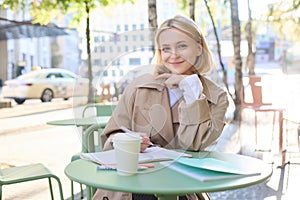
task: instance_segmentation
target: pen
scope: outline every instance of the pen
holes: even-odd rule
[[[120,127],[121,129],[122,130],[126,133],[134,134],[138,134],[135,132],[130,130],[123,126]],[[142,143],[142,144],[146,144],[150,146],[148,147],[151,147],[155,145],[150,141],[146,143]]]
[[[117,167],[115,166],[111,166],[97,165],[97,168],[95,169],[100,170],[113,170],[113,171],[117,170]],[[148,169],[148,167],[142,166],[138,166],[138,170],[143,170]]]

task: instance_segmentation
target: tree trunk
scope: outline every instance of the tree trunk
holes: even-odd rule
[[[227,79],[227,71],[224,66],[223,61],[222,63],[221,48],[219,38],[217,32],[216,26],[209,6],[207,0],[204,0],[205,4],[211,20],[213,26],[214,32],[216,38],[217,44],[217,53],[219,58],[219,62],[221,66],[223,74],[223,81],[228,91],[229,91]]]
[[[231,14],[232,34],[233,43],[234,49],[234,55],[235,75],[235,86],[234,84],[235,90],[235,97],[234,101],[235,101],[236,108],[234,116],[234,120],[239,120],[240,113],[241,99],[241,90],[243,86],[242,81],[243,74],[242,73],[242,61],[240,51],[240,45],[241,37],[240,24],[238,12],[238,1],[236,0],[230,0]]]
[[[148,18],[150,34],[151,34],[152,46],[151,46],[153,54],[155,51],[155,34],[157,27],[157,15],[156,4],[156,0],[148,0]]]
[[[87,57],[88,71],[89,87],[88,98],[88,103],[93,103],[93,88],[92,84],[93,80],[92,65],[91,56],[90,39],[90,12],[89,5],[88,1],[85,1],[86,11],[87,16],[86,21],[86,33],[87,47],[87,51],[88,59]]]
[[[251,10],[249,0],[248,1],[248,21],[246,27],[247,38],[248,48],[248,53],[246,63],[246,67],[248,75],[254,75],[255,73],[254,69],[255,65],[255,56],[253,52],[252,46],[253,44],[252,35],[252,21]]]
[[[189,0],[189,10],[190,18],[195,21],[195,0]]]

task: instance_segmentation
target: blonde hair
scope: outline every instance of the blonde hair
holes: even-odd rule
[[[161,58],[161,51],[159,41],[159,37],[161,33],[165,30],[172,28],[179,30],[187,35],[193,39],[202,46],[202,54],[199,56],[198,61],[194,66],[195,70],[196,70],[195,74],[202,74],[210,71],[214,65],[214,63],[213,58],[206,41],[201,31],[195,22],[191,19],[182,15],[176,15],[175,17],[168,19],[162,23],[158,29],[157,30],[155,38],[155,53],[151,64],[155,64],[156,66],[154,70],[154,74],[157,75],[163,73],[170,73],[170,71],[164,66],[163,66]]]

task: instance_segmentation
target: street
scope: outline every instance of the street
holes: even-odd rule
[[[72,100],[66,101],[58,100],[50,103],[42,103],[33,101],[23,105],[17,105],[12,108],[0,109],[0,122],[1,126],[0,135],[0,165],[24,165],[34,163],[42,163],[46,166],[60,178],[63,186],[64,198],[66,199],[70,197],[70,180],[65,176],[64,171],[65,166],[70,162],[71,156],[81,150],[81,142],[80,129],[72,126],[63,127],[47,125],[46,121],[64,119],[74,117],[74,112]],[[26,199],[31,200],[51,199],[47,178],[42,180],[10,185],[3,187],[3,199],[8,200],[22,200]],[[53,181],[55,199],[59,198],[57,183]],[[75,184],[75,193],[79,192],[79,184]],[[10,116],[12,117],[5,117],[5,115]],[[15,114],[21,116],[13,116]]]

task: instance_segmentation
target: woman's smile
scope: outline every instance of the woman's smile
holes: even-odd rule
[[[183,32],[175,28],[170,28],[162,31],[159,37],[160,45],[161,52],[162,62],[172,73],[181,74],[190,74],[194,66],[192,65],[195,63],[196,59],[201,53],[201,46],[197,43],[190,37]]]

